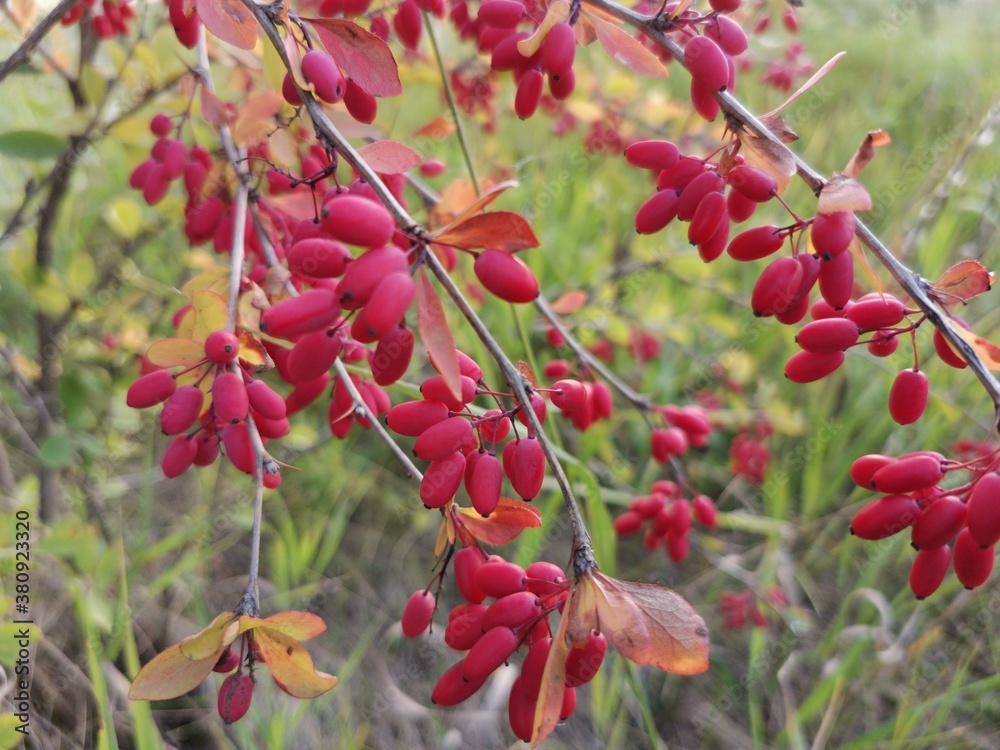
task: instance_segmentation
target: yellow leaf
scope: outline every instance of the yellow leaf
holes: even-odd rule
[[[236,627],[237,615],[232,612],[226,612],[217,616],[210,625],[200,632],[181,641],[178,645],[185,657],[191,660],[200,660],[214,655],[216,660],[226,646],[233,642],[238,634],[238,628]]]
[[[951,327],[952,331],[965,341],[972,349],[989,370],[994,371],[1000,371],[1000,347],[984,338],[972,332],[955,325]]]
[[[259,368],[270,369],[273,367],[273,363],[262,344],[248,331],[242,328],[237,330],[237,335],[240,345],[238,359],[252,366]]]
[[[186,283],[181,289],[181,293],[186,297],[191,298],[195,291],[203,289],[214,291],[220,295],[226,293],[228,286],[229,268],[218,265],[213,265]]]
[[[270,670],[275,681],[289,694],[299,698],[315,698],[333,688],[338,682],[336,677],[316,670],[312,658],[306,650],[297,640],[269,628],[259,628],[255,634],[256,643],[259,647],[265,663]]]
[[[542,23],[531,36],[518,42],[517,49],[524,57],[529,58],[537,52],[542,42],[548,34],[552,27],[568,19],[570,12],[570,3],[566,0],[558,0],[550,6]]]
[[[155,365],[162,367],[192,367],[205,359],[204,345],[189,338],[169,338],[154,342],[146,352],[146,357]]]
[[[326,623],[318,616],[309,612],[295,611],[288,611],[275,614],[266,618],[262,621],[262,627],[279,632],[300,641],[312,639],[326,630]]]
[[[213,291],[199,290],[192,294],[191,299],[195,314],[195,322],[192,337],[195,341],[202,342],[213,332],[225,329],[227,319],[227,306],[223,297]]]

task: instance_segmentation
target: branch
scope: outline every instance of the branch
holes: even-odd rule
[[[929,285],[925,279],[902,264],[861,219],[856,218],[856,233],[860,240],[876,257],[925,315],[927,319],[964,358],[993,401],[995,413],[994,427],[1000,420],[1000,384],[969,344],[955,332],[946,315],[928,293]],[[730,121],[738,124],[748,132],[789,152],[794,160],[798,175],[817,196],[825,183],[823,176],[788,149],[786,145],[754,116],[740,101],[727,92],[712,93]],[[686,69],[683,48],[657,28],[658,18],[641,15],[610,0],[583,0],[586,4],[605,12],[642,32],[673,56],[678,65]]]
[[[49,32],[60,20],[79,0],[61,0],[58,4],[28,35],[17,49],[5,60],[0,65],[0,83],[18,67],[28,61],[31,55]]]
[[[530,403],[529,396],[524,379],[496,341],[432,252],[426,252],[424,261],[497,363],[521,406],[540,445],[563,495],[564,503],[570,518],[574,542],[574,566],[579,573],[596,566],[593,556],[591,540],[568,478]],[[427,242],[422,228],[399,203],[379,177],[335,127],[310,92],[299,89],[299,93],[319,139],[340,154],[367,182],[405,233]],[[283,40],[268,7],[256,5],[252,0],[243,0],[244,4],[254,15],[287,69],[289,62],[285,53]]]

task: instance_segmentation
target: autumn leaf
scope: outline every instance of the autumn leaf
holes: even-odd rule
[[[543,672],[540,691],[536,706],[531,743],[532,748],[539,747],[552,732],[559,721],[565,690],[565,664],[568,651],[566,634],[571,618],[564,615],[561,619],[548,654]],[[564,612],[569,612],[575,592],[571,590],[564,604]]]
[[[257,627],[275,631],[300,641],[309,640],[323,633],[326,629],[326,624],[319,616],[312,613],[299,611],[287,611],[272,615],[264,619],[241,617],[241,632]]]
[[[548,9],[545,17],[540,25],[529,37],[518,42],[517,46],[518,52],[526,58],[532,57],[538,50],[541,44],[552,28],[559,23],[566,21],[569,17],[571,8],[568,0],[556,0]]]
[[[413,135],[417,137],[421,137],[433,139],[441,139],[449,136],[456,131],[456,125],[452,120],[442,117],[438,117],[416,130]]]
[[[359,156],[377,173],[388,175],[401,174],[420,164],[423,159],[421,155],[409,147],[397,142],[385,139],[368,144],[358,149]]]
[[[258,24],[251,11],[239,0],[197,0],[196,5],[199,17],[208,31],[221,40],[241,49],[250,50],[256,46]]]
[[[203,86],[201,90],[200,99],[202,115],[207,121],[220,127],[231,125],[237,117],[237,109],[235,104],[224,101]]]
[[[793,103],[805,93],[813,86],[825,77],[846,53],[844,50],[835,55],[822,66],[804,83],[789,97],[780,106],[761,118],[762,122],[775,116],[781,111]]]
[[[965,260],[951,266],[931,287],[931,293],[940,304],[950,306],[967,302],[973,298],[991,289],[991,285],[995,280],[995,273],[986,270],[979,262],[973,260]]]
[[[281,109],[284,103],[283,97],[275,92],[261,92],[251,97],[241,110],[233,127],[233,137],[237,144],[244,146],[252,146],[263,142],[271,132],[277,128],[275,117]]]
[[[431,235],[435,242],[466,250],[481,248],[493,248],[512,253],[539,246],[539,242],[530,225],[523,217],[516,213],[503,211],[485,213],[474,216],[458,224],[453,224]]]
[[[315,28],[323,45],[346,75],[372,96],[381,97],[391,97],[402,93],[397,64],[388,45],[378,37],[349,20],[330,18],[302,18]]]
[[[654,78],[665,78],[668,74],[667,69],[661,60],[638,40],[615,24],[593,17],[592,19],[598,40],[607,54],[619,64],[638,74]]]
[[[761,169],[774,177],[777,183],[777,193],[781,193],[786,189],[797,170],[794,158],[788,148],[780,144],[744,133],[740,138],[744,148],[742,152],[747,165]]]
[[[966,330],[958,326],[951,326],[951,330],[966,342],[972,349],[978,357],[990,371],[1000,371],[1000,347],[995,344],[971,331]],[[962,356],[961,352],[957,353]]]
[[[472,537],[480,542],[494,546],[502,546],[516,538],[524,529],[540,527],[542,523],[540,510],[522,501],[501,497],[497,506],[487,519],[471,508],[456,508],[453,517],[455,525]]]
[[[153,343],[146,352],[146,358],[153,364],[159,367],[192,367],[206,359],[203,345],[189,338],[170,338],[159,340]]]
[[[224,329],[227,322],[227,303],[220,295],[213,291],[207,290],[196,290],[191,297],[191,302],[195,313],[194,326],[192,337],[195,341],[204,342],[211,333]]]
[[[609,578],[593,568],[578,579],[577,588],[593,590],[583,596],[593,597],[593,608],[578,609],[578,617],[590,617],[592,612],[596,614],[597,627],[620,653],[634,663],[651,665],[672,673],[690,675],[706,671],[709,663],[709,649],[708,632],[703,620],[685,599],[672,590],[653,584],[627,582]],[[577,637],[594,624],[581,618],[572,628]]]
[[[448,231],[462,224],[471,218],[481,213],[507,190],[518,186],[518,182],[510,180],[499,183],[486,190],[477,198],[461,210],[458,201],[470,194],[474,195],[474,189],[470,182],[460,181],[453,182],[454,188],[445,192],[439,205],[439,209],[448,212],[437,215],[453,215],[454,217],[449,224],[439,231],[439,233]]]
[[[872,206],[872,200],[868,192],[858,180],[840,173],[836,173],[825,183],[819,195],[817,207],[817,213],[823,213],[827,214],[842,211],[863,211],[870,210]]]
[[[338,678],[315,669],[314,662],[305,647],[296,639],[274,628],[261,626],[256,629],[254,639],[261,652],[264,662],[280,687],[294,697],[306,699],[318,697],[333,688],[338,683]]]
[[[564,293],[549,305],[551,310],[555,313],[563,315],[568,315],[573,313],[580,309],[588,301],[588,296],[585,292],[578,290],[572,290]]]
[[[856,177],[869,162],[874,158],[875,152],[875,148],[881,146],[889,144],[891,140],[887,132],[881,129],[869,132],[843,171],[843,174],[852,177]]]
[[[521,360],[517,361],[517,372],[530,384],[533,389],[538,387],[537,379],[529,364]]]
[[[457,399],[461,399],[462,387],[460,367],[453,337],[445,316],[443,307],[425,270],[422,266],[417,276],[416,295],[417,299],[418,329],[421,340],[426,348],[434,366],[441,375],[451,394]]]
[[[178,644],[182,653],[190,660],[200,660],[213,656],[217,659],[222,650],[235,639],[239,631],[237,623],[238,618],[233,612],[226,612],[217,616],[209,626],[199,633],[184,640]]]

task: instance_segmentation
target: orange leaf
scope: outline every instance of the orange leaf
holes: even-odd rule
[[[200,660],[213,656],[217,657],[226,646],[233,642],[238,634],[237,615],[232,612],[226,612],[217,616],[210,625],[200,632],[183,640],[178,644],[185,657],[191,660]]]
[[[568,649],[566,641],[566,632],[571,618],[564,614],[552,641],[543,672],[540,692],[536,705],[531,744],[533,749],[543,743],[555,728],[559,721],[565,690],[565,665]],[[575,592],[571,590],[564,605],[564,612],[569,612]]]
[[[256,45],[258,25],[251,11],[239,0],[197,0],[196,5],[200,19],[208,31],[218,38],[240,49],[252,50]]]
[[[638,74],[654,78],[665,78],[668,74],[666,67],[660,59],[637,39],[626,32],[618,26],[594,16],[593,21],[598,40],[608,55],[621,65]]]
[[[780,144],[744,133],[741,138],[744,147],[743,153],[747,164],[763,170],[776,179],[777,183],[777,190],[779,194],[784,191],[797,171],[794,158],[788,148]]]
[[[381,140],[366,145],[358,149],[358,153],[374,171],[383,174],[391,175],[403,173],[420,164],[423,159],[416,151],[400,143],[390,140]]]
[[[528,381],[533,389],[538,387],[537,380],[533,371],[529,365],[525,362],[520,360],[517,363],[517,369],[520,375]]]
[[[453,337],[445,317],[443,306],[433,287],[425,269],[421,267],[417,280],[417,297],[418,329],[421,340],[426,348],[434,366],[439,372],[452,395],[457,399],[461,399],[462,385],[460,367]]]
[[[501,497],[497,507],[488,518],[484,518],[472,508],[457,508],[455,521],[478,541],[495,546],[501,546],[513,540],[526,528],[536,528],[541,526],[541,513],[534,507],[522,501]]]
[[[453,134],[456,130],[456,125],[452,120],[441,117],[437,117],[414,132],[413,136],[435,139],[441,139]]]
[[[436,542],[433,558],[439,558],[448,544],[453,544],[455,540],[455,526],[451,513],[445,513],[443,519]]]
[[[435,242],[450,245],[461,249],[490,248],[498,249],[511,253],[530,248],[538,247],[539,242],[527,220],[515,212],[499,211],[480,214],[472,217],[459,224],[453,224],[432,236]]]
[[[824,185],[819,196],[817,208],[817,213],[832,213],[842,211],[863,211],[870,210],[872,206],[872,200],[869,194],[862,184],[854,178],[836,172]]]
[[[239,359],[244,362],[256,368],[258,372],[269,370],[273,368],[274,364],[263,345],[248,331],[241,328],[236,331],[240,346],[239,353]]]
[[[481,213],[499,197],[504,192],[508,189],[519,186],[516,181],[505,181],[496,185],[484,192],[471,204],[464,209],[453,219],[451,223],[439,232],[446,232],[462,224],[471,218]],[[455,193],[462,194],[461,187],[461,183]]]
[[[251,146],[256,145],[264,141],[270,133],[276,129],[277,123],[275,117],[281,109],[284,103],[283,96],[275,92],[262,92],[252,96],[241,110],[233,127],[233,137],[237,144],[244,146]]]
[[[191,367],[206,359],[204,345],[189,338],[169,338],[156,341],[149,348],[146,353],[146,357],[153,364],[159,367]]]
[[[980,263],[974,260],[964,260],[950,267],[931,287],[932,294],[939,303],[948,306],[967,301],[991,289],[991,285],[995,279],[995,274],[986,270]]]
[[[709,664],[709,647],[708,632],[703,620],[685,599],[672,590],[657,585],[621,581],[609,578],[593,570],[586,575],[592,578],[598,590],[597,607],[600,629],[621,654],[638,664],[650,664],[671,673],[690,675],[705,671]]]
[[[346,75],[372,96],[389,97],[402,93],[397,64],[388,45],[378,37],[349,20],[329,18],[302,18],[315,28],[323,45]]]
[[[175,644],[157,655],[141,669],[133,681],[129,691],[129,699],[150,701],[171,699],[191,691],[204,681],[218,661],[218,657],[192,660],[183,655],[180,649],[180,644]]]
[[[957,325],[955,325],[950,328],[970,346],[979,358],[990,371],[1000,371],[1000,347],[984,338],[970,331],[964,329]],[[963,354],[958,352],[960,356]]]
[[[556,0],[549,8],[545,17],[537,29],[533,32],[531,36],[518,42],[517,47],[519,53],[528,59],[537,52],[542,42],[548,34],[551,28],[569,18],[571,8],[568,0]]]
[[[276,682],[292,696],[305,699],[318,697],[333,688],[339,682],[336,677],[316,670],[312,659],[305,647],[295,639],[271,628],[258,628],[254,637],[265,662]]]
[[[572,290],[565,293],[549,305],[553,312],[566,315],[574,313],[582,307],[588,301],[588,296],[585,292],[577,290]]]
[[[891,140],[888,134],[883,130],[875,130],[869,132],[845,168],[843,173],[848,176],[852,177],[856,177],[862,170],[874,157],[876,147],[889,144]]]

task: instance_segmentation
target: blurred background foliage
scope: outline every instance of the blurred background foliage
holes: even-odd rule
[[[81,70],[76,106],[65,82],[41,60],[4,80],[0,140],[0,210],[5,226],[0,255],[0,455],[3,610],[12,605],[13,512],[32,513],[33,728],[38,747],[504,747],[512,742],[505,720],[509,670],[455,711],[429,707],[430,687],[456,657],[444,647],[440,629],[415,643],[402,640],[397,621],[406,598],[429,579],[439,516],[425,511],[383,445],[365,432],[332,441],[321,405],[297,416],[278,456],[296,467],[265,503],[263,608],[314,610],[330,628],[309,646],[318,666],[341,677],[335,692],[305,703],[262,685],[246,720],[225,728],[215,713],[216,676],[190,696],[152,706],[127,701],[128,680],[152,654],[234,606],[244,586],[252,497],[250,482],[223,463],[165,482],[157,466],[166,444],[154,416],[123,405],[139,356],[155,337],[169,334],[181,283],[218,260],[210,251],[190,248],[180,229],[183,205],[176,193],[152,210],[128,186],[128,175],[152,145],[147,123],[155,111],[182,112],[188,98],[177,81],[194,59],[178,47],[157,3],[142,4],[139,45],[116,41],[80,51],[78,31],[57,29],[46,44],[61,66]],[[702,263],[677,227],[648,238],[634,235],[633,211],[653,190],[649,179],[619,158],[623,143],[655,134],[707,155],[717,146],[722,126],[703,124],[687,110],[687,77],[677,68],[666,81],[639,80],[590,48],[580,52],[582,90],[568,104],[576,126],[556,137],[553,117],[513,118],[510,80],[498,79],[497,125],[487,131],[482,113],[464,120],[479,174],[520,180],[498,205],[530,217],[543,246],[525,254],[550,298],[581,289],[591,301],[567,320],[586,343],[614,342],[614,368],[633,386],[665,403],[712,402],[718,428],[706,448],[685,456],[684,472],[722,508],[719,530],[698,534],[683,565],[612,534],[610,519],[663,471],[648,458],[646,426],[626,405],[583,435],[554,418],[605,569],[630,580],[658,581],[683,593],[707,620],[714,640],[711,671],[690,679],[639,669],[614,655],[582,696],[577,713],[550,741],[552,748],[994,747],[1000,742],[998,581],[965,593],[952,577],[928,602],[915,602],[905,583],[912,555],[903,536],[872,544],[847,536],[850,517],[868,497],[848,481],[849,463],[860,453],[949,448],[958,438],[986,439],[993,409],[971,376],[932,360],[929,334],[916,338],[932,383],[932,407],[920,424],[899,429],[884,408],[892,374],[911,363],[907,343],[888,361],[853,352],[842,370],[821,383],[796,387],[783,379],[780,366],[794,350],[791,330],[752,317],[747,304],[758,264]],[[893,138],[862,176],[877,205],[870,222],[888,244],[929,279],[965,256],[995,267],[1000,156],[987,115],[998,100],[995,45],[1000,17],[986,0],[851,2],[801,7],[801,32],[793,37],[776,22],[752,42],[752,67],[740,75],[737,93],[756,113],[777,107],[786,95],[760,83],[766,65],[799,41],[816,67],[841,49],[849,52],[835,70],[784,114],[801,138],[796,151],[826,174],[843,166],[869,129],[884,128]],[[402,140],[434,117],[447,116],[434,64],[405,60],[403,97],[381,103],[385,135]],[[512,356],[540,364],[556,356],[534,311],[489,300],[479,310]],[[537,498],[547,527],[527,533],[502,553],[515,561],[568,560],[568,536],[554,487]],[[728,451],[735,435],[767,423],[770,462],[760,484],[735,475]],[[758,601],[766,626],[725,629],[718,602],[728,592]],[[458,144],[451,138],[419,141],[421,151],[450,165],[435,187],[465,175]],[[980,334],[997,339],[996,306],[986,294],[963,313]],[[244,81],[235,61],[221,50],[215,76],[233,99]],[[662,344],[654,359],[640,363],[627,343],[637,327]],[[448,67],[467,63],[469,51],[438,25]],[[455,317],[458,344],[487,364],[480,346]],[[786,197],[808,216],[812,196],[799,184]],[[52,180],[66,183],[50,222],[45,212]],[[8,21],[0,46],[4,58],[20,38]],[[0,633],[0,664],[9,678],[14,656]],[[392,394],[407,399],[421,378],[416,372]],[[456,275],[472,286],[471,264],[464,258]],[[214,147],[211,131],[196,125],[198,142]],[[512,317],[529,332],[526,349]],[[784,220],[772,205],[758,214]]]

